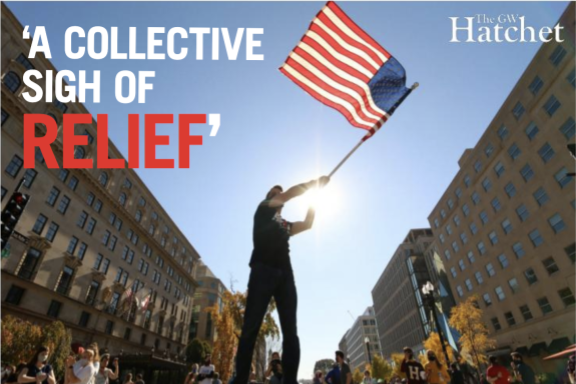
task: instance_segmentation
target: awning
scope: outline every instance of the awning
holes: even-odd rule
[[[574,354],[576,353],[576,345],[571,345],[563,351],[546,357],[542,360],[549,360],[561,357],[563,357],[567,355]]]
[[[571,343],[570,340],[566,337],[562,337],[564,338],[558,338],[553,340],[550,344],[547,349],[549,353],[554,354],[564,350],[565,349],[572,344]]]
[[[533,344],[530,348],[528,352],[528,356],[531,357],[539,356],[541,352],[545,352],[547,349],[546,343],[544,342],[538,342],[540,343]]]
[[[501,347],[501,348],[494,350],[488,352],[487,354],[491,356],[495,356],[497,357],[501,356],[508,355],[512,352],[511,351],[510,347]]]

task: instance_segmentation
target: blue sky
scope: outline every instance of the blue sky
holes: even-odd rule
[[[46,27],[56,69],[102,71],[102,103],[85,102],[90,112],[108,114],[111,139],[127,157],[127,117],[129,113],[221,113],[223,123],[216,138],[210,138],[206,127],[203,147],[191,148],[191,169],[141,169],[137,172],[213,271],[228,285],[234,279],[234,288],[244,290],[248,279],[253,214],[258,203],[273,184],[290,186],[329,172],[364,134],[348,124],[339,113],[319,103],[288,80],[277,70],[323,4],[318,2],[217,2],[139,3],[13,2],[7,3],[23,25]],[[457,162],[464,149],[475,144],[541,44],[535,43],[451,44],[450,16],[525,14],[527,23],[535,27],[553,26],[568,3],[562,2],[536,3],[505,2],[501,3],[347,2],[339,6],[406,67],[409,85],[418,80],[420,86],[375,137],[367,142],[336,175],[325,191],[314,229],[291,239],[292,260],[299,292],[299,328],[302,350],[300,378],[310,378],[315,360],[332,357],[342,335],[353,322],[348,312],[358,317],[372,302],[371,290],[392,254],[411,228],[428,227],[427,217],[457,171]],[[64,31],[75,24],[87,30],[92,26],[119,27],[119,50],[127,52],[128,26],[138,27],[139,51],[144,51],[147,27],[192,27],[263,28],[262,47],[255,50],[265,55],[265,61],[226,60],[210,61],[210,44],[206,46],[204,61],[196,61],[191,51],[184,61],[149,61],[69,59],[64,54]],[[146,104],[120,104],[114,97],[114,74],[123,70],[155,70],[154,91],[148,91]],[[171,146],[158,148],[158,157],[177,158],[177,124],[161,126],[156,131],[171,136]],[[304,219],[306,202],[295,201],[285,207],[284,216],[290,220]],[[192,52],[193,40],[184,41]]]

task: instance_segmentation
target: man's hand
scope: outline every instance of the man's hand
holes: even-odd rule
[[[323,176],[318,179],[317,180],[316,182],[319,188],[322,188],[328,184],[330,180],[330,177],[328,176]]]
[[[323,176],[317,179],[309,181],[310,182],[300,184],[292,187],[286,191],[278,194],[271,199],[270,204],[271,207],[278,207],[282,205],[290,200],[303,194],[308,190],[312,188],[317,187],[321,188],[325,186],[331,179],[327,176]]]
[[[67,367],[73,365],[75,362],[75,360],[74,356],[68,356],[66,360],[66,365]]]

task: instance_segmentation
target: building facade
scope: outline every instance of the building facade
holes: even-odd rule
[[[112,354],[123,353],[124,362],[131,356],[148,356],[146,363],[181,369],[183,352],[188,341],[193,306],[192,300],[197,284],[193,276],[200,256],[138,176],[132,169],[48,169],[40,152],[36,152],[36,166],[32,169],[23,169],[23,117],[28,113],[47,114],[58,124],[58,137],[51,147],[58,162],[62,166],[62,123],[64,114],[89,114],[86,108],[78,102],[28,103],[21,95],[28,90],[22,83],[23,73],[32,67],[45,74],[47,70],[57,71],[43,55],[28,59],[30,40],[22,40],[23,27],[3,2],[2,7],[2,55],[1,64],[2,86],[2,208],[6,203],[19,181],[27,177],[21,191],[32,197],[15,230],[22,236],[11,238],[7,250],[10,256],[2,259],[2,316],[11,315],[42,324],[60,319],[72,332],[73,342],[85,345],[94,341]],[[75,147],[74,157],[96,159],[97,138],[96,121],[89,124],[76,124],[75,135],[86,135],[88,145]],[[111,142],[107,144],[110,158],[122,158],[121,154]],[[45,135],[45,127],[40,123],[36,127],[36,137]],[[147,301],[148,305],[137,305]]]
[[[460,169],[429,217],[435,240],[435,249],[442,259],[457,303],[475,294],[498,348],[492,353],[506,355],[514,349],[535,357],[560,350],[568,344],[574,344],[575,332],[574,292],[575,286],[575,209],[574,180],[568,173],[574,171],[574,161],[565,145],[574,143],[575,125],[574,115],[575,95],[574,2],[570,4],[559,22],[564,28],[561,43],[553,41],[543,44],[474,148],[467,149],[459,161]],[[539,370],[542,359],[532,360]]]
[[[222,301],[224,292],[227,290],[223,283],[218,279],[206,265],[200,262],[195,271],[195,278],[198,283],[198,287],[195,292],[193,301],[194,303],[192,314],[192,319],[190,325],[190,340],[196,338],[207,341],[212,345],[216,338],[215,326],[212,320],[212,316],[206,310],[217,305],[222,311]]]
[[[431,229],[412,229],[399,246],[387,265],[372,291],[372,295],[381,349],[383,356],[388,357],[393,353],[401,353],[403,348],[409,346],[416,352],[423,350],[422,343],[430,332],[426,312],[423,304],[420,291],[421,287],[430,279],[425,259],[425,252],[433,241]]]
[[[357,318],[352,326],[343,337],[344,341],[340,343],[340,348],[345,347],[345,350],[340,349],[345,353],[352,371],[358,369],[362,372],[364,372],[366,365],[370,363],[372,358],[375,354],[381,355],[380,341],[376,324],[376,319],[373,307],[368,307],[362,315]]]

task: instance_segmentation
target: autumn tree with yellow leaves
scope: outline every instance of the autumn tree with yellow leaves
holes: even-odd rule
[[[481,366],[487,362],[486,352],[491,349],[495,348],[496,344],[495,340],[490,338],[488,329],[482,319],[482,311],[478,305],[478,296],[472,295],[467,300],[452,308],[449,323],[450,326],[459,332],[460,336],[460,343],[463,353],[471,356],[473,363],[477,370],[479,375]]]

